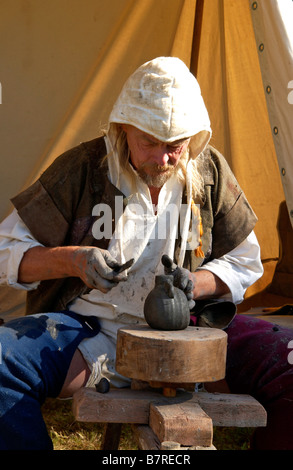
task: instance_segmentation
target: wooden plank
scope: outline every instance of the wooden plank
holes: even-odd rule
[[[214,445],[208,446],[181,446],[180,443],[175,442],[171,441],[165,441],[161,443],[161,445],[160,449],[163,450],[169,450],[167,451],[174,450],[190,450],[188,451],[195,450],[217,450]]]
[[[126,423],[134,423],[147,424],[149,419],[149,406],[151,401],[161,399],[162,394],[150,391],[137,391],[129,389],[114,389],[105,394],[98,393],[94,388],[83,388],[73,395],[73,412],[77,421],[88,422]]]
[[[212,446],[213,426],[212,420],[202,409],[197,402],[187,401],[182,403],[178,403],[166,404],[168,403],[157,404],[151,403],[150,408],[150,416],[149,425],[158,437],[160,441],[173,441],[178,442],[182,445],[193,446]]]
[[[150,408],[150,403],[163,404],[172,406],[184,403],[188,403],[190,407],[199,404],[202,409],[213,421],[214,426],[258,427],[266,426],[266,411],[259,402],[249,395],[241,395],[218,393],[212,393],[202,392],[196,393],[177,391],[177,396],[173,398],[164,397],[161,393],[148,390],[133,390],[129,389],[111,390],[105,394],[97,393],[94,388],[84,388],[75,393],[73,399],[73,412],[77,421],[94,422],[131,423],[148,424],[149,420]]]
[[[267,415],[265,410],[261,404],[255,399],[249,395],[234,394],[214,393],[201,392],[193,394],[192,401],[199,403],[203,410],[212,418],[214,426],[256,427],[261,427],[266,426],[267,420]]]

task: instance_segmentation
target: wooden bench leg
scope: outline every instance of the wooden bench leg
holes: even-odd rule
[[[160,442],[156,435],[154,433],[152,429],[146,424],[132,424],[132,430],[137,441],[139,449],[142,450],[159,450],[160,448]]]
[[[122,424],[120,423],[109,423],[106,425],[106,429],[104,435],[103,443],[101,449],[104,450],[117,450],[119,446]]]

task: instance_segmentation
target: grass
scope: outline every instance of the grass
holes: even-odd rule
[[[71,409],[72,404],[71,400],[64,400],[48,399],[43,406],[43,414],[47,427],[49,433],[53,442],[55,450],[99,450],[101,447],[105,426],[102,424],[76,422]],[[217,450],[249,450],[250,446],[249,444],[253,429],[249,428],[222,428],[218,427],[214,429],[214,436],[213,443]],[[137,444],[129,425],[123,425],[120,443],[119,450],[138,450]]]
[[[98,423],[82,423],[75,421],[71,408],[72,404],[71,400],[64,400],[48,399],[43,406],[43,416],[47,426],[48,431],[53,442],[54,450],[99,450],[102,444],[105,425]],[[137,445],[129,425],[124,425],[122,431],[119,450],[137,450]]]

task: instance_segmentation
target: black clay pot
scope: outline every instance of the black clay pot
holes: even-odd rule
[[[184,329],[189,325],[190,319],[190,312],[187,299],[183,291],[173,286],[173,276],[169,275],[158,275],[155,279],[155,285],[152,291],[148,295],[145,301],[144,308],[144,316],[146,321],[151,328],[162,330],[180,330]]]

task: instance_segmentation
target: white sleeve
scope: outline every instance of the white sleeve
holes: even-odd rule
[[[220,258],[210,261],[198,269],[210,271],[219,277],[230,289],[230,293],[220,298],[224,300],[231,300],[236,304],[242,302],[246,289],[259,279],[263,274],[263,268],[260,256],[260,247],[254,232],[251,232],[247,238],[237,247]]]
[[[18,283],[18,271],[20,263],[25,252],[31,248],[37,246],[42,246],[32,235],[29,230],[19,216],[15,208],[12,213],[0,224],[0,285],[7,285],[17,289],[32,290],[36,288],[39,284],[39,282],[35,282],[27,284],[22,284]]]

